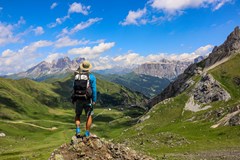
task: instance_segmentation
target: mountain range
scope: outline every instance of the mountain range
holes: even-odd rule
[[[154,62],[144,63],[140,65],[134,65],[134,67],[130,68],[126,66],[116,67],[110,68],[112,69],[100,70],[94,70],[92,71],[103,75],[112,74],[122,75],[127,74],[133,72],[139,75],[147,75],[162,78],[166,78],[170,80],[171,81],[173,80],[186,69],[189,65],[193,63],[194,62],[188,61],[184,62],[164,59],[160,59],[158,62]],[[45,80],[49,78],[59,78],[64,77],[71,73],[78,68],[79,64],[86,59],[80,57],[72,60],[68,57],[64,57],[58,59],[51,62],[42,61],[42,62],[24,72],[22,72],[15,74],[4,76],[5,77],[14,79],[27,78],[39,81],[41,81]]]
[[[85,59],[80,57],[72,60],[71,61],[69,57],[62,57],[64,58],[60,58],[57,60],[53,60],[52,62],[48,62],[44,61],[40,62],[40,63],[24,72],[21,72],[16,74],[5,76],[6,77],[14,79],[27,78],[39,81],[42,81],[51,78],[55,77],[56,78],[65,77],[70,73],[71,73],[78,68],[80,63]]]

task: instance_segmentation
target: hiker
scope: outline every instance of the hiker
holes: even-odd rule
[[[92,122],[92,115],[94,114],[93,109],[93,105],[95,105],[97,97],[96,80],[95,76],[91,73],[90,72],[91,67],[92,69],[92,65],[87,61],[83,61],[75,73],[74,87],[73,92],[72,98],[72,102],[75,106],[75,110],[76,116],[75,115],[76,131],[76,137],[80,136],[81,129],[80,128],[80,117],[84,108],[85,112],[85,113],[87,117],[86,123],[86,127],[85,136],[88,137],[90,136],[90,129]]]

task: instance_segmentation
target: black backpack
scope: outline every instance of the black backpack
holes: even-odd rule
[[[89,73],[82,72],[82,73],[77,74],[75,77],[73,89],[74,93],[74,97],[75,101],[77,99],[88,99],[92,98],[92,90],[90,84],[90,82]]]

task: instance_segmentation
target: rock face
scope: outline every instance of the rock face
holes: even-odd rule
[[[51,160],[75,160],[79,159],[83,160],[87,159],[98,160],[153,160],[153,158],[146,156],[140,154],[134,151],[123,145],[119,144],[114,144],[110,142],[107,142],[102,140],[96,136],[94,136],[87,138],[86,137],[76,138],[74,135],[72,138],[71,144],[66,144],[62,145],[59,149],[57,149],[52,153],[50,158],[48,159]]]
[[[230,99],[231,97],[229,93],[223,89],[220,85],[211,75],[207,74],[205,74],[200,81],[196,86],[193,91],[194,99],[196,101],[200,103],[207,104],[205,103],[210,103],[216,101],[226,101]]]
[[[151,107],[163,100],[173,97],[183,92],[184,91],[193,84],[193,80],[192,82],[191,78],[194,74],[198,72],[197,70],[197,66],[196,64],[192,64],[183,72],[185,73],[180,74],[177,79],[173,82],[166,88],[163,91],[163,92],[150,100],[149,101],[149,107]]]
[[[232,126],[236,126],[240,125],[240,105],[237,106],[231,109],[230,112],[217,122],[218,123],[210,127],[212,128],[216,128],[220,126],[228,126],[226,125]]]
[[[225,58],[228,57],[233,54],[240,50],[240,31],[239,27],[236,27],[232,33],[228,36],[226,41],[221,45],[219,47],[215,47],[212,52],[207,59],[205,65],[205,67],[208,67]]]
[[[137,74],[143,74],[157,77],[162,78],[166,78],[170,80],[172,80],[174,79],[184,71],[191,63],[192,62],[190,62],[170,61],[165,59],[160,60],[162,61],[156,62],[145,63],[135,68],[134,71]]]

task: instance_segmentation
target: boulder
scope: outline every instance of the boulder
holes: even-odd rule
[[[55,150],[54,151],[49,159],[50,160],[68,160],[79,159],[83,160],[87,159],[98,160],[133,160],[154,160],[151,157],[140,154],[133,150],[122,144],[116,144],[102,140],[96,136],[94,135],[88,138],[84,137],[75,138],[77,136],[73,136],[70,144],[65,144],[63,145],[59,148]]]

